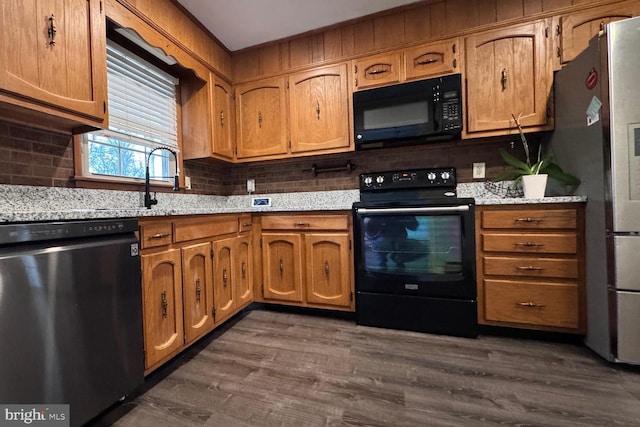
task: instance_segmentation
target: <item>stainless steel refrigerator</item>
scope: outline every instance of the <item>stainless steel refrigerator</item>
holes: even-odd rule
[[[582,182],[574,193],[589,196],[586,208],[586,255],[587,333],[584,343],[607,360],[640,365],[640,17],[611,23],[597,36],[592,39],[587,49],[555,75],[556,129],[550,137],[550,148],[563,169],[579,177]]]

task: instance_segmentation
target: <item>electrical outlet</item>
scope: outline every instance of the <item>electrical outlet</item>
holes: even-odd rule
[[[184,179],[185,189],[190,190],[191,190],[191,178],[189,176],[185,176]]]
[[[485,163],[483,162],[481,163],[473,163],[473,179],[481,179],[485,178]]]
[[[255,192],[255,180],[253,179],[247,179],[247,191],[248,193],[252,193]]]

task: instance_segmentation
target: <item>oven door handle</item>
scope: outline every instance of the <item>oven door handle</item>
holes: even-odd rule
[[[356,212],[366,214],[394,214],[398,213],[403,214],[437,213],[447,213],[466,212],[470,209],[468,205],[459,205],[457,206],[426,207],[418,207],[404,208],[400,207],[394,208],[358,208]]]

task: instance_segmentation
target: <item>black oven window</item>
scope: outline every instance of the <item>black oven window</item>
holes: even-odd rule
[[[364,240],[363,251],[365,270],[374,273],[401,274],[462,274],[462,232],[461,217],[456,215],[427,216],[385,215],[383,216],[371,216],[363,218],[364,234]]]
[[[364,130],[379,129],[428,124],[430,115],[428,102],[426,101],[419,101],[403,104],[396,104],[364,110]]]

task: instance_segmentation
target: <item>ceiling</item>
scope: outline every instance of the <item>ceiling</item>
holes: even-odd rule
[[[419,0],[177,0],[230,50],[234,51],[316,29],[418,1]]]

